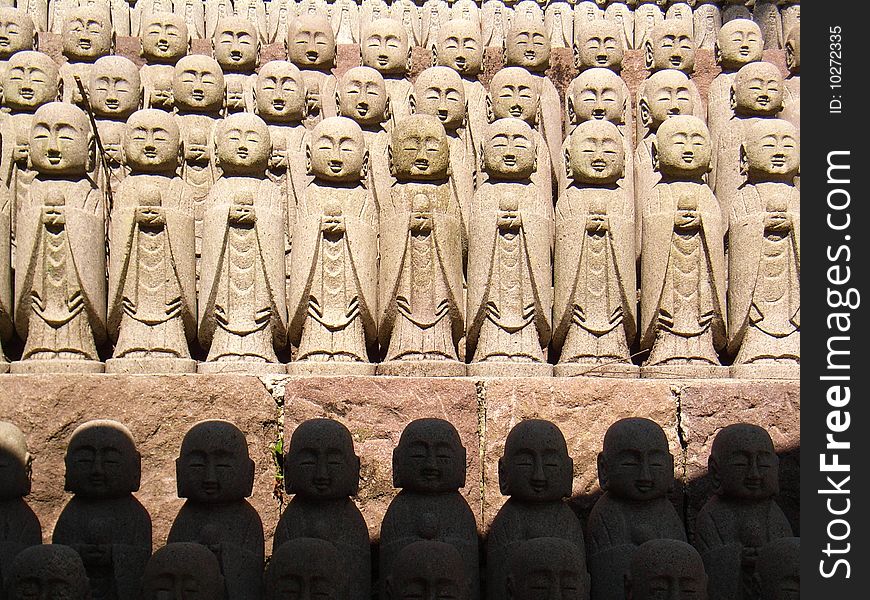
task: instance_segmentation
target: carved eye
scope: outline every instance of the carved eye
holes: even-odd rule
[[[262,82],[261,86],[263,90],[268,91],[273,91],[276,89],[276,85],[277,81],[274,77],[266,77]]]
[[[16,68],[11,71],[9,76],[11,81],[18,81],[23,80],[24,76],[24,70],[20,68]]]
[[[461,98],[459,92],[456,90],[448,90],[446,96],[446,100],[453,103],[460,102]]]

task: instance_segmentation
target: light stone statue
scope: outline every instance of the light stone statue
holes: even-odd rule
[[[378,71],[383,77],[389,99],[390,112],[389,129],[411,112],[410,101],[413,85],[407,77],[411,60],[411,49],[406,31],[398,21],[385,17],[370,21],[363,20],[361,46],[362,64]]]
[[[596,23],[600,25],[604,18],[604,10],[601,5],[605,3],[600,0],[579,0],[574,3],[574,32],[585,23]]]
[[[790,598],[799,598],[800,590],[800,538],[794,537],[788,537],[772,541],[759,549],[756,567],[756,571],[760,585],[760,600],[786,600]]]
[[[579,72],[592,68],[607,68],[618,74],[621,72],[624,55],[627,46],[625,46],[617,24],[606,20],[588,22],[584,21],[575,25],[574,41],[574,63]]]
[[[198,372],[273,373],[284,370],[275,353],[286,346],[287,323],[285,258],[285,231],[286,217],[280,188],[265,175],[272,147],[268,127],[259,116],[238,112],[225,118],[215,129],[215,158],[222,173],[208,193],[203,224],[203,246],[198,306],[199,316],[198,340],[207,354],[206,362],[198,364]]]
[[[260,0],[233,0],[234,13],[237,18],[245,19],[254,26],[257,33],[257,38],[260,43],[267,43],[268,27],[266,8],[267,2]]]
[[[423,34],[421,27],[421,8],[418,7],[414,0],[392,0],[390,7],[390,15],[392,19],[401,23],[406,32],[409,42],[412,47],[420,47],[424,45]]]
[[[290,20],[295,17],[295,2],[292,0],[272,0],[266,4],[266,10],[267,32],[266,43],[273,43],[284,44],[289,23]]]
[[[218,560],[213,552],[200,543],[178,542],[169,544],[157,550],[148,561],[143,578],[141,600],[162,600],[166,598],[180,599],[193,597],[208,598],[212,600],[222,600],[226,599],[224,580]]]
[[[793,181],[800,168],[799,133],[793,125],[780,119],[760,120],[748,128],[741,150],[741,163],[747,179],[730,205],[728,310],[729,314],[729,352],[736,355],[731,371],[733,377],[773,379],[798,379],[800,373],[800,192]]]
[[[421,33],[420,46],[431,50],[435,45],[442,27],[446,25],[450,18],[450,9],[447,0],[424,0],[420,9]]]
[[[7,572],[17,554],[31,546],[39,546],[42,542],[41,525],[36,515],[24,498],[31,492],[31,481],[32,457],[28,451],[26,439],[22,431],[12,423],[0,421],[0,582],[6,581]]]
[[[358,44],[360,41],[360,28],[361,22],[359,18],[359,9],[356,0],[334,0],[330,5],[332,29],[335,35],[337,44]]]
[[[361,0],[359,8],[360,40],[361,45],[365,42],[366,34],[365,30],[377,21],[383,19],[391,19],[390,8],[389,3],[385,0]],[[364,58],[362,63],[367,66],[374,66],[366,63]],[[405,31],[403,26],[401,31]],[[407,31],[404,36],[407,37]]]
[[[355,453],[351,434],[345,426],[331,419],[310,419],[302,423],[293,431],[283,465],[287,492],[294,495],[281,516],[274,536],[273,555],[280,554],[282,545],[298,538],[316,538],[333,544],[338,552],[342,571],[347,582],[347,595],[334,597],[352,600],[369,600],[371,595],[371,569],[370,542],[366,522],[352,499],[359,492],[360,460]]]
[[[290,22],[285,43],[289,60],[301,70],[304,77],[308,98],[306,126],[312,129],[321,119],[337,115],[335,96],[336,78],[331,72],[336,56],[336,45],[334,33],[326,16],[319,14],[302,14]]]
[[[392,132],[390,159],[395,180],[389,204],[381,207],[378,336],[387,359],[378,366],[378,373],[388,375],[439,376],[463,376],[466,366],[459,360],[458,343],[465,330],[463,291],[463,267],[466,245],[461,209],[450,181],[450,144],[441,121],[431,115],[413,115],[400,122]],[[458,78],[455,72],[442,68]]]
[[[173,0],[173,12],[183,17],[190,33],[191,38],[196,39],[207,39],[205,15],[206,15],[206,0]]]
[[[475,22],[479,28],[481,23],[480,12],[480,8],[475,0],[454,0],[450,3],[450,7],[448,23],[453,20],[465,20]]]
[[[172,112],[174,105],[172,90],[172,83],[175,70],[174,65],[189,53],[191,41],[188,27],[181,16],[168,12],[158,12],[150,15],[142,21],[140,39],[141,49],[140,53],[145,61],[139,72],[142,88],[142,108],[153,108]]]
[[[693,22],[696,47],[700,50],[707,50],[714,49],[716,41],[719,35],[719,31],[723,24],[721,9],[719,5],[721,3],[715,0],[695,0],[695,4],[693,14]]]
[[[643,200],[640,301],[641,315],[640,348],[651,352],[641,369],[641,377],[727,377],[727,367],[720,366],[717,351],[725,347],[725,265],[723,239],[725,232],[722,211],[711,189],[702,179],[710,166],[711,145],[707,128],[697,117],[679,115],[666,120],[659,128],[652,152],[661,179]]]
[[[386,574],[385,590],[382,596],[385,600],[398,600],[417,597],[440,597],[458,600],[471,600],[475,598],[466,570],[467,564],[458,550],[450,545],[440,541],[416,541],[406,546],[400,551],[391,571]]]
[[[37,31],[42,32],[48,31],[49,0],[15,0],[15,6],[20,10],[26,13],[31,17],[33,25]]]
[[[546,4],[546,0],[521,0],[514,5],[514,20],[518,21],[522,20],[539,22],[543,26],[544,18],[544,7]]]
[[[557,426],[549,421],[531,419],[521,421],[510,431],[505,442],[503,455],[499,460],[499,485],[502,495],[510,496],[495,517],[490,527],[486,551],[487,573],[487,599],[502,600],[509,597],[508,584],[511,580],[510,557],[524,542],[538,538],[559,538],[575,546],[577,555],[585,558],[584,539],[580,521],[563,499],[571,495],[573,462],[568,453],[564,436]],[[518,575],[514,572],[513,580],[517,582]]]
[[[545,25],[550,32],[550,40],[552,48],[573,48],[574,18],[574,7],[571,0],[548,0],[546,5],[544,19]]]
[[[485,47],[503,48],[506,35],[510,29],[513,16],[512,2],[503,0],[484,0],[481,5],[480,15],[481,19],[482,35],[483,43]]]
[[[174,4],[173,0],[137,0],[131,9],[130,16],[130,27],[131,31],[128,35],[140,37],[144,35],[146,24],[153,19],[155,14],[162,13],[173,13],[174,8]]]
[[[467,289],[467,351],[470,363],[467,369],[470,376],[550,376],[554,370],[545,360],[544,351],[549,343],[552,330],[552,259],[554,217],[551,195],[534,183],[532,177],[535,172],[535,139],[531,127],[521,119],[497,119],[490,127],[483,151],[483,170],[489,179],[474,193],[470,214]]]
[[[781,49],[783,46],[783,23],[778,4],[780,0],[756,0],[753,4],[753,20],[758,24],[762,31],[764,39],[764,45],[765,49]]]
[[[785,43],[791,31],[800,29],[800,0],[778,0],[778,4],[782,22],[783,42]]]
[[[8,66],[9,58],[16,53],[28,50],[36,50],[37,44],[37,31],[31,18],[25,11],[19,8],[5,7],[0,7],[0,83],[4,77]],[[2,93],[2,87],[0,87],[0,93]]]
[[[218,560],[223,578],[227,599],[254,600],[262,599],[262,574],[264,559],[264,536],[262,522],[255,508],[245,499],[252,494],[254,475],[254,463],[249,455],[245,434],[229,421],[207,420],[196,424],[185,433],[176,463],[178,497],[187,499],[176,516],[168,535],[167,543],[192,542],[206,546]]]
[[[504,599],[509,600],[535,600],[539,598],[542,590],[547,590],[547,594],[558,594],[558,598],[565,600],[584,600],[589,598],[590,588],[590,577],[587,571],[584,553],[574,543],[555,537],[541,537],[528,540],[516,545],[509,553],[507,584]]]
[[[293,238],[289,303],[291,341],[297,348],[296,361],[287,366],[290,374],[375,374],[375,365],[368,359],[377,341],[377,259],[378,211],[373,191],[366,187],[369,158],[362,131],[355,122],[345,117],[333,117],[322,120],[310,133],[306,145],[306,162],[312,179],[305,188],[298,206]]]
[[[109,291],[108,328],[115,345],[113,357],[107,361],[106,372],[159,373],[197,372],[188,347],[196,340],[196,317],[194,219],[191,199],[182,193],[183,182],[176,174],[180,156],[180,131],[172,115],[154,108],[135,112],[128,120],[123,142],[125,163],[130,172],[115,190],[115,203],[112,208],[109,235]]]
[[[12,318],[13,310],[12,300],[13,296],[12,245],[12,230],[11,226],[13,210],[12,196],[7,188],[0,188],[0,373],[8,372],[9,366],[3,347],[12,337],[14,330]]]
[[[70,600],[91,600],[92,596],[86,571],[79,554],[71,547],[55,544],[28,547],[20,552],[10,565],[6,576],[7,596],[8,600],[28,600],[35,597],[57,598],[61,593],[63,598]]]
[[[639,546],[631,562],[628,575],[624,584],[624,591],[619,597],[628,600],[656,600],[664,595],[675,600],[706,600],[713,597],[713,593],[708,594],[708,584],[712,593],[712,581],[708,583],[703,561],[696,550],[684,541],[669,539],[656,539],[645,542]]]
[[[753,14],[750,8],[750,3],[745,0],[721,0],[722,8],[722,20],[723,24],[738,18],[753,19]]]
[[[782,118],[788,120],[800,130],[800,27],[796,26],[789,30],[786,36],[785,46],[786,62],[789,73],[784,82],[785,83]]]
[[[10,365],[13,372],[101,372],[105,369],[97,350],[106,340],[106,296],[105,213],[104,197],[87,174],[92,170],[95,149],[93,133],[86,114],[75,105],[53,102],[39,108],[34,115],[29,142],[29,160],[36,172],[16,217],[17,250],[16,257],[16,306],[15,323],[19,336],[26,341],[21,361]]]
[[[606,121],[590,120],[579,125],[567,140],[565,160],[569,183],[562,192],[556,205],[556,238],[555,242],[553,347],[560,357],[553,373],[559,376],[585,375],[615,377],[637,377],[640,371],[631,362],[629,349],[633,344],[637,330],[635,252],[635,203],[627,189],[620,185],[625,163],[624,144],[616,126]]]
[[[759,597],[756,569],[760,550],[772,540],[792,537],[792,530],[782,511],[773,498],[779,491],[779,460],[769,434],[761,427],[745,423],[739,423],[725,427],[717,433],[712,445],[708,469],[714,488],[714,493],[697,515],[695,545],[702,557],[709,577],[709,596],[711,600],[737,599],[746,600]]]
[[[307,537],[300,537],[286,541],[277,548],[271,558],[264,574],[265,600],[283,600],[304,594],[329,600],[335,600],[348,597],[345,569],[335,545],[325,540]]]
[[[132,3],[127,0],[109,0],[109,7],[114,31],[117,36],[132,36],[131,25],[131,19]]]
[[[204,39],[213,39],[217,29],[219,21],[226,18],[234,16],[234,11],[233,0],[204,0]]]
[[[616,25],[621,35],[624,49],[636,49],[634,32],[635,30],[634,11],[636,4],[636,0],[595,0],[604,5],[604,19]]]
[[[218,21],[212,41],[213,56],[223,70],[226,90],[225,110],[227,114],[239,112],[252,112],[254,103],[253,90],[256,77],[255,71],[259,63],[260,44],[256,24],[244,18],[230,16]]]
[[[91,71],[97,59],[113,53],[115,37],[113,32],[109,13],[102,6],[89,6],[74,9],[69,12],[63,22],[62,39],[62,52],[67,61],[60,66],[60,92],[62,101],[84,107],[84,101],[77,81],[81,81],[86,90],[91,77]]]
[[[96,420],[82,423],[71,434],[65,457],[65,490],[74,494],[58,517],[51,543],[69,545],[79,553],[89,577],[92,597],[107,600],[119,600],[138,597],[146,564],[151,554],[152,521],[147,511],[132,493],[139,490],[141,474],[141,458],[130,431],[123,424],[110,420]]]
[[[611,425],[604,436],[603,449],[597,459],[599,482],[604,493],[596,502],[590,514],[587,528],[590,571],[592,578],[592,600],[624,600],[625,580],[629,577],[632,559],[641,544],[654,539],[670,539],[686,542],[685,527],[667,496],[674,486],[674,458],[670,451],[665,433],[656,422],[644,418],[624,418]]]
[[[77,0],[48,0],[49,5],[47,23],[48,31],[55,34],[61,34],[63,30],[63,23],[68,13],[78,6]]]
[[[326,0],[296,0],[295,5],[295,13],[296,17],[300,17],[304,15],[320,15],[324,17],[328,20],[330,16],[330,6]]]
[[[666,0],[636,0],[637,5],[634,10],[634,43],[632,47],[636,49],[643,49],[645,45],[652,35],[652,30],[663,21],[665,20],[665,14],[661,7]]]

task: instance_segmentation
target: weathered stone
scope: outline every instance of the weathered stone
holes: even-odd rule
[[[170,111],[175,107],[172,95],[172,81],[174,74],[174,64],[188,53],[190,46],[189,29],[181,16],[166,12],[159,12],[151,15],[142,23],[141,44],[141,56],[147,63],[140,68],[140,76],[142,87],[143,108],[157,108]]]
[[[385,575],[385,589],[381,597],[387,600],[395,600],[411,597],[422,592],[430,597],[436,594],[460,600],[470,600],[474,598],[462,555],[452,546],[439,541],[418,541],[404,547],[390,569]]]
[[[87,574],[78,553],[70,547],[61,545],[41,545],[28,548],[20,553],[10,566],[6,580],[9,600],[26,600],[34,595],[50,597],[56,595],[59,589],[63,590],[64,596],[70,600],[89,600],[91,596]]]
[[[159,548],[148,562],[143,579],[142,600],[160,600],[168,593],[174,598],[182,598],[188,595],[195,595],[216,600],[225,600],[224,580],[217,557],[206,547],[198,543],[178,542]]]
[[[800,590],[800,538],[782,538],[771,542],[759,550],[756,569],[760,582],[760,600],[777,600],[781,598],[798,597]]]
[[[68,61],[60,67],[60,75],[62,83],[62,100],[82,106],[85,101],[78,86],[77,80],[87,89],[93,63],[99,58],[111,54],[114,49],[114,37],[112,33],[111,19],[106,6],[95,5],[75,7],[64,17],[62,35],[63,53]]]
[[[669,598],[677,600],[707,600],[708,580],[701,557],[693,547],[681,540],[650,540],[640,546],[631,561],[629,573],[626,578],[624,597],[633,600],[653,600],[661,596],[663,588]]]
[[[545,585],[550,591],[559,590],[559,598],[566,600],[584,600],[590,597],[590,576],[587,571],[584,552],[573,544],[561,538],[543,537],[529,540],[517,545],[508,556],[507,596],[503,596],[510,600],[534,600],[539,597],[541,584]]]
[[[336,79],[330,70],[335,66],[336,56],[336,43],[334,33],[330,23],[325,14],[317,13],[306,13],[300,15],[289,23],[286,43],[288,59],[301,70],[305,79],[308,96],[308,106],[306,126],[312,127],[324,118],[336,116],[335,96]]]
[[[223,70],[226,86],[225,110],[227,114],[244,111],[252,112],[254,104],[253,90],[256,77],[255,72],[259,64],[260,42],[256,24],[243,17],[226,17],[219,20],[212,40],[213,56]]]
[[[321,539],[300,537],[285,542],[276,550],[267,566],[264,576],[265,600],[281,600],[304,590],[309,590],[330,599],[348,598],[346,569],[334,544]]]

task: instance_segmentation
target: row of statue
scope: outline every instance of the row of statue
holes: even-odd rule
[[[361,44],[365,24],[380,18],[390,18],[401,24],[413,46],[432,48],[442,26],[450,20],[460,19],[472,21],[482,28],[484,46],[501,47],[514,19],[534,19],[546,25],[552,47],[572,47],[577,29],[590,22],[606,20],[617,24],[625,48],[642,48],[652,26],[665,19],[681,19],[691,30],[699,48],[712,49],[722,24],[737,18],[752,18],[763,30],[765,48],[782,48],[788,31],[800,23],[800,0],[519,0],[348,0],[4,0],[0,5],[16,6],[30,14],[38,30],[63,34],[65,20],[77,7],[98,6],[110,15],[113,30],[117,36],[144,36],[147,30],[146,22],[153,12],[171,12],[180,16],[194,38],[212,39],[222,18],[234,16],[248,20],[262,43],[284,43],[288,21],[305,14],[318,14],[328,19],[339,44]]]
[[[532,419],[519,422],[508,435],[498,469],[501,493],[508,497],[488,530],[485,570],[479,567],[478,532],[474,514],[460,491],[466,484],[467,455],[456,429],[447,421],[432,418],[413,421],[406,427],[393,454],[393,482],[401,490],[392,501],[381,523],[377,581],[373,584],[367,523],[353,500],[359,489],[360,459],[355,453],[351,432],[336,420],[314,419],[301,423],[292,433],[282,467],[287,491],[292,494],[275,531],[272,556],[264,575],[264,531],[259,515],[246,499],[253,493],[254,470],[244,433],[228,421],[210,420],[195,424],[184,437],[176,464],[178,496],[186,500],[168,533],[168,545],[151,555],[151,519],[133,493],[139,490],[141,459],[129,430],[117,421],[88,421],[73,431],[66,452],[65,490],[73,494],[54,527],[51,546],[41,546],[40,523],[23,498],[29,493],[31,461],[22,432],[11,423],[0,424],[0,534],[0,572],[9,600],[44,598],[125,600],[210,599],[243,600],[309,598],[356,600],[411,598],[613,600],[775,600],[799,598],[799,542],[774,498],[778,493],[778,459],[769,434],[761,427],[743,423],[726,426],[714,438],[708,468],[715,492],[697,516],[694,546],[688,545],[685,526],[667,496],[674,485],[674,458],[662,427],[647,418],[625,418],[614,423],[606,433],[598,460],[598,477],[603,493],[589,515],[585,540],[581,523],[565,500],[572,495],[572,463],[562,431],[552,422]],[[61,585],[68,591],[61,596],[47,587]]]

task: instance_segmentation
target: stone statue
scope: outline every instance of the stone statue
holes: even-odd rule
[[[174,8],[174,4],[173,0],[137,0],[130,10],[130,26],[131,32],[127,34],[139,37],[145,36],[147,23],[151,22],[155,14],[160,14],[173,13]],[[181,17],[182,22],[184,17]]]
[[[624,594],[619,595],[627,600],[655,600],[663,596],[677,600],[708,600],[708,581],[703,562],[697,551],[684,541],[669,539],[654,539],[640,545],[631,560],[629,573],[625,581]]]
[[[722,377],[728,368],[720,366],[717,351],[725,346],[725,268],[723,238],[725,231],[721,209],[711,189],[702,179],[709,168],[711,151],[709,134],[705,125],[696,116],[680,115],[666,120],[660,126],[652,150],[654,162],[662,178],[643,200],[641,266],[641,331],[640,348],[651,352],[641,369],[641,377]]]
[[[508,597],[507,588],[511,573],[508,562],[510,555],[526,541],[537,538],[560,538],[574,545],[578,555],[585,557],[582,527],[574,512],[562,499],[571,496],[573,463],[569,456],[564,436],[557,426],[549,421],[531,419],[521,421],[510,431],[505,442],[504,453],[499,460],[499,485],[502,494],[509,497],[494,519],[490,527],[487,545],[487,597],[491,600],[501,600]]]
[[[61,513],[54,528],[52,543],[71,546],[81,555],[89,580],[93,599],[120,600],[138,597],[145,566],[151,554],[151,519],[147,511],[133,495],[139,488],[141,473],[141,458],[130,431],[119,422],[107,420],[96,420],[84,423],[76,428],[71,435],[65,458],[65,490],[74,494]]]
[[[42,541],[41,525],[36,515],[23,498],[31,492],[31,475],[32,457],[28,452],[26,438],[20,429],[11,423],[0,421],[0,586],[6,581],[8,569],[17,554],[28,547],[40,545]]]
[[[335,0],[330,4],[331,16],[331,24],[338,44],[358,44],[360,41],[360,28],[359,9],[356,0]]]
[[[544,589],[547,593],[546,597],[557,597],[563,600],[584,600],[589,598],[590,588],[590,577],[587,571],[583,551],[572,542],[556,537],[541,537],[527,540],[518,544],[509,552],[507,570],[507,581],[504,598],[508,600],[536,600]]]
[[[634,342],[637,330],[635,258],[635,203],[627,188],[622,185],[625,160],[623,139],[616,126],[607,121],[589,120],[579,125],[567,140],[565,161],[569,180],[556,205],[556,237],[555,242],[553,347],[560,358],[553,372],[558,376],[585,375],[615,377],[638,377],[639,369],[631,363],[630,348]]]
[[[386,579],[383,597],[387,600],[401,600],[407,598],[443,597],[458,600],[471,600],[475,597],[466,571],[467,565],[459,551],[453,546],[442,542],[429,540],[414,542],[404,547],[397,556],[390,571],[384,574]]]
[[[15,0],[15,6],[20,10],[24,12],[31,17],[33,25],[37,31],[43,32],[48,31],[49,2],[45,0]],[[8,5],[11,6],[13,4],[7,0]]]
[[[180,599],[185,598],[208,598],[214,600],[222,600],[226,599],[224,580],[218,560],[213,552],[207,547],[199,543],[179,542],[168,544],[155,552],[148,561],[143,578],[141,600],[162,600],[166,598]]]
[[[800,25],[800,0],[778,0],[777,2],[779,9],[782,22],[782,28],[784,44],[788,37],[790,32],[796,29],[799,33]]]
[[[293,238],[289,303],[291,342],[297,347],[296,360],[287,367],[292,374],[322,373],[327,374],[374,374],[376,366],[368,359],[377,346],[377,256],[378,210],[373,191],[366,186],[369,159],[362,130],[355,122],[345,117],[332,117],[323,120],[310,132],[305,151],[309,174],[313,177],[304,190],[298,206]]]
[[[420,46],[430,50],[434,47],[440,33],[440,29],[447,24],[450,19],[450,9],[447,0],[424,0],[420,9],[421,33]]]
[[[474,0],[453,0],[450,4],[449,16],[448,23],[453,20],[465,20],[475,22],[480,29],[481,18],[480,17],[480,8]]]
[[[347,597],[346,573],[337,548],[331,543],[322,539],[299,537],[285,542],[274,552],[265,572],[265,600],[283,600],[296,597],[306,593],[311,597],[329,600],[336,600]]]
[[[147,19],[142,21],[142,32],[140,36],[141,54],[145,61],[139,72],[142,88],[143,108],[154,108],[171,112],[174,108],[172,85],[175,70],[174,65],[189,52],[191,42],[188,28],[182,17],[168,12],[151,13]]]
[[[753,15],[751,10],[749,7],[751,3],[746,0],[721,0],[719,4],[722,4],[722,20],[723,24],[738,18],[752,19]]]
[[[76,106],[54,102],[39,107],[34,115],[29,142],[29,159],[37,174],[17,212],[16,297],[15,321],[19,336],[26,341],[21,361],[11,365],[12,372],[101,372],[105,369],[97,350],[106,340],[105,204],[103,196],[88,176],[94,161],[94,137],[86,114]]]
[[[366,31],[376,20],[387,19],[391,20],[390,8],[389,3],[385,0],[361,0],[359,7],[360,40],[361,50],[367,36]],[[405,30],[400,21],[396,21],[404,33]],[[366,63],[364,58],[362,63],[366,66],[374,66]],[[407,31],[404,36],[407,37]]]
[[[465,374],[465,365],[459,361],[458,342],[464,334],[463,267],[466,245],[461,209],[450,180],[450,145],[443,126],[437,118],[427,115],[412,115],[399,123],[393,131],[390,152],[391,168],[396,179],[389,204],[381,207],[378,333],[382,348],[386,351],[386,361],[378,365],[378,374],[429,376],[461,376]],[[452,103],[448,101],[447,115],[453,114]],[[456,72],[440,67],[457,78]],[[461,85],[455,94],[461,97]]]
[[[662,8],[666,0],[636,0],[637,7],[634,10],[634,43],[632,47],[636,49],[643,49],[648,41],[652,36],[652,30],[663,21],[665,20],[665,14]]]
[[[484,0],[481,5],[480,13],[483,43],[485,47],[503,48],[506,35],[510,29],[513,16],[513,9],[510,0]]]
[[[693,22],[696,47],[701,50],[709,50],[714,48],[717,39],[719,35],[719,31],[723,24],[721,10],[719,4],[722,4],[715,0],[694,0]]]
[[[595,23],[600,25],[604,19],[604,11],[601,5],[605,4],[603,0],[577,0],[574,4],[574,31],[585,23]]]
[[[225,118],[215,129],[215,157],[222,174],[209,191],[203,223],[203,246],[198,307],[199,315],[198,340],[207,354],[206,362],[198,364],[198,372],[273,373],[284,370],[275,353],[286,346],[287,323],[285,257],[285,233],[286,217],[281,189],[266,176],[271,146],[268,127],[259,116],[238,112]]]
[[[284,463],[285,481],[288,493],[295,494],[282,515],[275,532],[273,554],[277,554],[284,543],[299,538],[317,538],[331,543],[337,549],[342,570],[347,576],[347,595],[334,597],[352,600],[369,600],[371,584],[370,548],[367,525],[351,497],[358,493],[360,461],[354,452],[352,436],[344,425],[329,419],[312,419],[302,423],[293,431]]]
[[[47,23],[48,31],[55,34],[61,34],[63,29],[63,22],[69,12],[77,6],[77,1],[73,0],[48,0],[49,5]]]
[[[763,33],[765,49],[781,49],[783,46],[783,25],[779,7],[779,0],[756,0],[753,4],[753,19],[760,27]]]
[[[89,580],[80,556],[74,549],[61,545],[51,544],[33,546],[21,551],[10,565],[6,579],[8,600],[28,600],[35,597],[56,598],[60,597],[71,600],[91,600],[92,596],[89,587]]]
[[[242,17],[230,17],[221,18],[217,23],[212,41],[213,56],[223,70],[226,89],[225,109],[227,114],[238,112],[252,112],[254,104],[253,91],[256,76],[255,72],[259,62],[260,44],[256,24]]]
[[[0,188],[0,373],[8,373],[9,365],[3,348],[4,342],[10,341],[14,330],[12,318],[14,312],[12,301],[13,295],[12,246],[12,230],[11,225],[14,208],[11,193],[5,185]],[[0,137],[4,133],[1,125],[0,127]]]
[[[272,0],[266,4],[267,36],[266,43],[273,43],[284,44],[290,19],[295,18],[295,4],[294,0]]]
[[[322,15],[328,20],[330,16],[330,6],[327,2],[327,0],[296,0],[295,5],[295,9],[296,17],[300,17],[304,15]]]
[[[218,560],[227,598],[259,600],[262,596],[262,574],[264,559],[264,534],[261,520],[255,509],[245,500],[252,492],[254,473],[254,463],[249,456],[245,435],[231,422],[218,420],[206,420],[196,424],[185,434],[176,463],[176,474],[179,497],[187,499],[175,519],[168,535],[168,543],[193,542],[207,547]],[[146,591],[152,567],[150,563],[145,575]],[[206,568],[209,561],[198,558],[196,562]],[[206,586],[214,580],[210,576],[207,581],[200,580],[200,585]]]
[[[758,550],[757,573],[760,585],[760,600],[786,600],[790,598],[799,599],[800,587],[800,538],[794,537],[788,537],[772,541]]]
[[[546,4],[544,19],[545,25],[550,33],[551,48],[573,48],[574,16],[574,6],[570,0],[548,0]]]
[[[180,132],[173,116],[163,111],[148,109],[134,113],[129,119],[124,137],[125,164],[131,171],[116,189],[109,234],[109,300],[108,327],[115,344],[113,358],[107,361],[106,371],[142,373],[196,372],[196,363],[191,358],[189,347],[196,339],[196,314],[194,224],[192,202],[182,193],[183,181],[176,175],[180,154]]]
[[[421,10],[417,5],[414,0],[392,0],[390,7],[390,15],[393,20],[401,23],[406,32],[409,41],[412,47],[419,47],[424,45],[423,34],[421,28],[421,19],[420,14]]]
[[[670,451],[665,433],[657,423],[643,418],[623,418],[609,427],[603,441],[603,450],[597,457],[599,482],[604,493],[595,504],[590,514],[587,531],[590,571],[592,575],[592,600],[624,599],[624,581],[630,574],[631,562],[640,545],[652,539],[669,539],[687,542],[684,525],[667,496],[674,486],[674,458]]]
[[[4,79],[10,57],[16,53],[27,50],[32,51],[37,49],[37,31],[31,18],[25,11],[19,8],[0,7],[0,83]]]
[[[267,43],[268,29],[266,6],[268,3],[261,0],[233,0],[234,11],[235,17],[243,19],[254,25],[259,43]]]
[[[769,434],[761,427],[745,423],[731,424],[720,430],[713,441],[708,467],[715,492],[697,515],[695,545],[703,558],[709,579],[710,600],[759,598],[756,568],[760,549],[773,540],[792,537],[792,530],[782,511],[772,498],[779,492],[779,460]]]
[[[796,26],[789,30],[786,36],[785,46],[786,62],[789,73],[784,82],[785,87],[784,94],[782,118],[788,120],[800,130],[800,27]]]
[[[742,170],[746,172],[747,183],[741,186],[731,205],[729,237],[729,352],[736,355],[731,371],[733,377],[798,379],[800,373],[800,192],[793,182],[800,167],[799,133],[791,123],[779,119],[760,120],[748,128],[741,150]]]
[[[213,39],[218,27],[218,22],[225,18],[234,16],[234,11],[233,0],[204,0],[204,39]]]
[[[694,34],[694,24],[693,9],[692,7],[698,0],[665,0],[664,4],[667,8],[665,14],[665,19],[677,19],[686,21],[692,29]]]
[[[63,102],[72,103],[84,107],[84,101],[77,80],[81,82],[87,91],[87,85],[91,78],[91,71],[97,59],[112,54],[114,49],[115,36],[112,30],[110,15],[104,6],[95,5],[72,9],[63,21],[62,40],[63,55],[67,61],[59,68],[61,98]]]
[[[615,24],[621,36],[624,49],[634,49],[638,47],[635,44],[635,25],[634,8],[637,4],[637,0],[595,0],[604,5],[604,20]]]
[[[547,364],[544,354],[550,340],[552,329],[552,259],[554,218],[551,195],[533,182],[532,177],[535,172],[535,140],[532,129],[522,119],[497,119],[491,126],[483,150],[483,170],[489,179],[474,193],[470,212],[467,290],[468,329],[466,338],[469,376],[547,376],[552,374],[552,366]]]
[[[390,113],[389,129],[393,128],[397,122],[410,114],[410,97],[414,86],[407,77],[411,60],[411,50],[407,33],[400,22],[389,18],[380,18],[373,21],[363,20],[361,47],[362,64],[378,71],[383,77],[389,99]]]
[[[336,78],[331,72],[336,56],[336,43],[334,34],[328,19],[323,14],[302,14],[289,23],[286,44],[289,60],[301,70],[304,77],[308,98],[306,126],[311,128],[324,118],[336,115],[335,96]]]
[[[546,4],[546,0],[521,0],[514,5],[514,22],[525,20],[538,22],[543,26],[544,18],[544,8]]]
[[[173,0],[173,12],[183,17],[192,38],[197,39],[207,39],[206,31],[205,12],[206,0]]]
[[[581,72],[591,68],[606,68],[618,74],[621,72],[624,53],[627,48],[624,44],[619,27],[616,23],[605,20],[597,21],[582,21],[575,26],[574,41],[574,59],[575,67]]]

